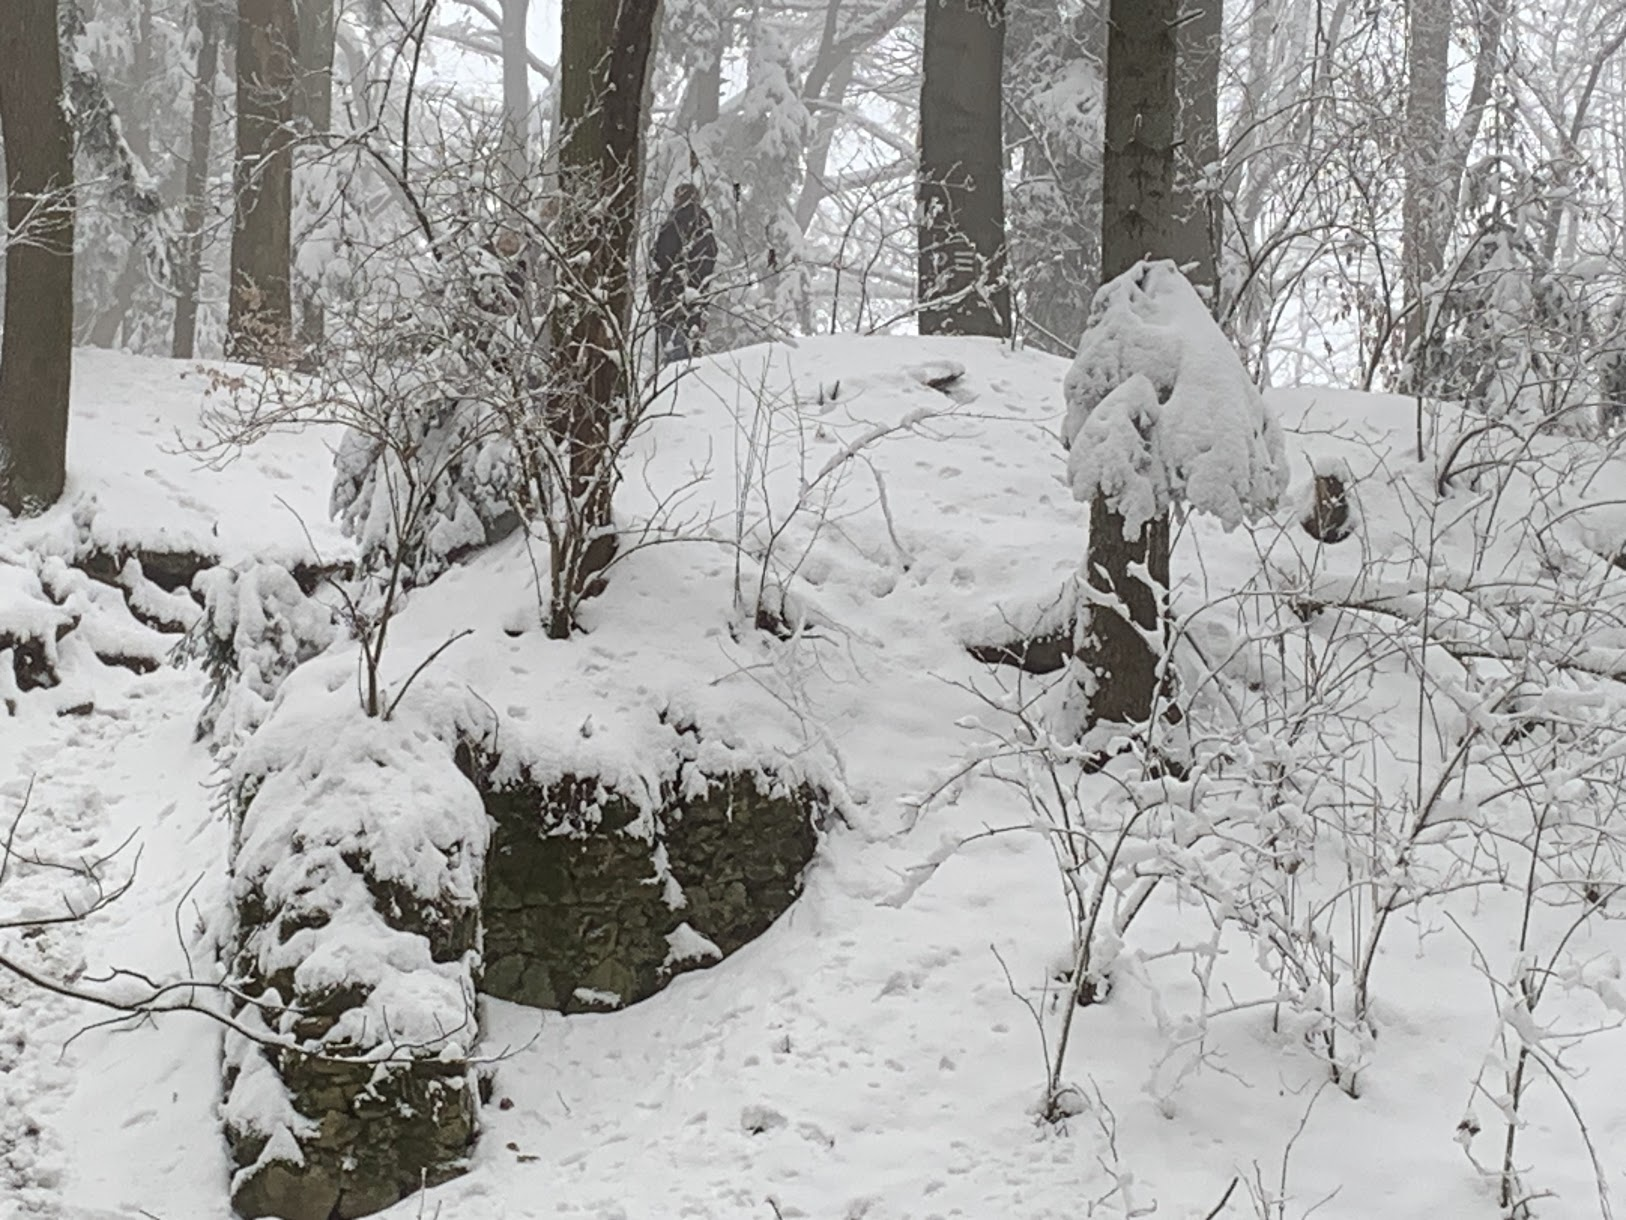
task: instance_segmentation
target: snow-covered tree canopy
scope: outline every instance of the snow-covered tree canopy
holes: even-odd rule
[[[1288,471],[1281,431],[1231,345],[1174,262],[1145,260],[1101,288],[1093,300],[1089,324],[1063,386],[1067,410],[1061,436],[1069,451],[1068,477],[1075,498],[1089,502],[1098,492],[1124,517],[1126,534],[1133,535],[1148,521],[1179,504],[1214,515],[1229,529],[1270,509],[1286,487]]]

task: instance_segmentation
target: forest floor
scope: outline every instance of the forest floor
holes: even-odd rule
[[[499,1060],[471,1172],[385,1214],[446,1220],[789,1220],[1061,1220],[1093,1215],[1348,1220],[1499,1215],[1495,1180],[1465,1155],[1458,1124],[1472,1111],[1486,1131],[1469,1149],[1486,1169],[1500,1165],[1501,1114],[1475,1083],[1507,1030],[1491,979],[1515,950],[1523,911],[1515,890],[1478,889],[1405,909],[1377,960],[1372,1042],[1351,1097],[1273,999],[1277,987],[1242,937],[1214,934],[1201,900],[1169,890],[1134,924],[1110,1001],[1077,1011],[1065,1072],[1085,1101],[1061,1124],[1038,1121],[1073,932],[1054,851],[1021,790],[967,768],[996,734],[997,711],[1055,681],[976,661],[966,649],[1054,629],[1086,535],[1056,436],[1066,362],[984,341],[830,339],[719,356],[681,383],[625,491],[622,512],[725,543],[766,493],[780,515],[774,612],[803,625],[803,653],[732,631],[736,575],[729,546],[654,545],[625,561],[571,643],[512,633],[536,610],[532,555],[518,539],[477,555],[413,597],[391,648],[397,677],[456,628],[476,630],[439,664],[490,703],[518,748],[545,751],[558,724],[617,728],[674,699],[816,760],[846,796],[794,907],[755,943],[624,1011],[566,1017],[487,1000],[483,1051]],[[0,946],[56,977],[92,981],[113,970],[206,978],[228,883],[229,824],[215,806],[216,762],[193,737],[205,680],[194,667],[135,674],[76,651],[63,654],[64,686],[23,695],[0,725],[0,830],[18,820],[0,887]],[[229,1214],[227,1155],[218,1120],[220,1031],[200,1016],[87,1029],[106,1014],[0,976],[0,1218],[214,1220]],[[97,546],[196,549],[226,562],[344,555],[326,512],[331,436],[275,438],[222,469],[201,469],[175,442],[194,430],[208,378],[172,362],[83,353],[76,366],[72,472],[66,500],[40,521],[0,523],[0,562],[23,565]],[[1592,989],[1550,1008],[1586,1035],[1565,1039],[1563,1088],[1539,1083],[1522,1103],[1517,1159],[1539,1218],[1598,1217],[1626,1192],[1626,1039]],[[1310,482],[1309,457],[1339,456],[1375,487],[1362,522],[1370,551],[1400,519],[1379,490],[1409,477],[1416,411],[1407,400],[1301,388],[1269,396],[1288,431],[1294,487],[1274,534],[1191,524],[1174,557],[1191,599],[1242,587],[1290,533]],[[1395,750],[1387,781],[1404,788],[1420,725],[1408,669],[1377,660],[1355,711]],[[100,860],[129,891],[94,916],[18,936],[4,923],[90,900],[85,874],[46,866]],[[1564,959],[1618,979],[1626,932],[1602,918],[1573,936]],[[1189,944],[1210,937],[1219,967],[1200,996]],[[1194,1050],[1181,1021],[1218,1009]]]

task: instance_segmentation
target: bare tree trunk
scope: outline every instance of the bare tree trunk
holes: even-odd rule
[[[659,0],[564,0],[558,85],[562,140],[559,159],[560,207],[555,236],[571,281],[561,284],[553,313],[551,426],[562,450],[569,454],[569,495],[580,516],[569,554],[555,554],[555,587],[564,580],[571,597],[555,597],[549,633],[558,639],[572,631],[574,603],[614,555],[611,508],[615,487],[612,446],[617,413],[627,410],[630,387],[632,290],[631,273],[639,209],[640,149],[648,78]]]
[[[1019,290],[1020,307],[1016,322],[1025,342],[1059,355],[1072,356],[1084,329],[1091,299],[1100,282],[1101,188],[1101,150],[1084,125],[1060,121],[1050,101],[1057,76],[1065,72],[1074,81],[1096,76],[1106,61],[1106,0],[1087,0],[1062,24],[1047,0],[1008,0],[1005,98],[1009,124],[1007,148],[1020,155],[1020,175],[1012,191],[1007,219],[1014,290]],[[1080,109],[1095,109],[1099,96],[1079,99]]]
[[[296,117],[300,131],[319,136],[332,128],[333,82],[337,17],[335,0],[298,0],[299,44],[300,54],[296,100]],[[303,366],[310,368],[325,338],[325,313],[319,285],[306,279],[298,285],[299,348]],[[300,163],[308,168],[324,159],[327,150],[319,143],[311,143],[301,157]]]
[[[221,19],[216,0],[196,0],[196,18],[200,39],[193,90],[188,160],[186,165],[184,228],[175,273],[177,294],[172,335],[172,355],[179,359],[190,359],[194,356],[204,248],[204,229],[209,216],[207,193],[216,103],[215,87],[221,38]]]
[[[693,98],[690,129],[701,129],[719,120],[722,88],[722,64],[729,38],[730,22],[723,20],[719,25],[717,40],[707,61],[695,69],[690,81],[690,89]]]
[[[8,0],[0,12],[0,136],[6,151],[8,245],[5,251],[4,329],[0,342],[0,506],[19,514],[41,512],[60,497],[65,481],[73,334],[73,139],[64,104],[56,0]]]
[[[1103,178],[1103,278],[1112,280],[1146,257],[1166,256],[1173,246],[1176,169],[1176,30],[1181,0],[1112,0],[1107,61],[1106,136]],[[1084,671],[1089,723],[1145,724],[1151,718],[1160,684],[1161,649],[1155,651],[1147,641],[1167,632],[1163,609],[1169,584],[1170,528],[1166,513],[1155,518],[1127,537],[1124,518],[1098,493],[1091,504],[1086,569],[1093,596],[1083,598],[1077,632],[1077,657]]]
[[[1006,272],[1002,90],[1005,0],[927,0],[921,102],[918,265],[919,323],[922,334],[945,333],[1007,337],[1011,332],[1010,296]]]
[[[716,121],[719,117],[722,86],[722,65],[731,31],[731,0],[704,0],[687,10],[688,20],[694,24],[688,33],[693,42],[681,53],[681,71],[686,73],[687,79],[672,118],[672,129],[679,135],[690,135]]]
[[[1403,273],[1407,314],[1404,334],[1413,370],[1426,378],[1428,313],[1427,289],[1443,270],[1446,234],[1453,202],[1447,200],[1445,179],[1447,75],[1452,17],[1452,0],[1408,0],[1407,92],[1404,130],[1407,178],[1403,203]]]
[[[531,105],[527,29],[528,0],[501,0],[501,30],[503,97],[503,137],[504,197],[511,201],[519,199],[529,172],[529,122]]]
[[[231,358],[266,363],[286,361],[293,343],[291,276],[292,144],[297,89],[298,29],[293,0],[240,0],[237,39],[237,143],[234,178],[235,202],[226,354]]]
[[[822,102],[828,104],[816,110],[814,137],[805,155],[805,174],[794,212],[798,229],[805,234],[828,191],[826,177],[830,152],[839,122],[839,112],[834,108],[842,105],[853,76],[855,51],[838,45],[842,0],[829,0],[818,53],[803,85],[803,96],[807,103]]]
[[[333,83],[337,13],[335,0],[298,0],[297,14],[299,59],[296,98],[296,117],[306,129],[315,134],[326,133],[332,127]]]
[[[153,0],[139,0],[135,45],[132,49],[134,82],[140,100],[139,121],[132,123],[125,115],[125,134],[137,158],[144,164],[149,164],[152,150],[151,140],[153,97],[155,90],[155,71],[153,57],[155,45]]]
[[[842,105],[853,74],[854,52],[837,46],[843,0],[828,0],[818,53],[803,84],[803,97],[807,103],[821,102],[829,104],[815,111],[815,134],[804,158],[806,170],[795,208],[797,228],[805,234],[820,204],[827,195],[826,175],[829,155],[839,120],[839,113],[833,108]]]
[[[1212,313],[1218,304],[1218,261],[1219,217],[1217,191],[1219,154],[1218,99],[1223,27],[1222,0],[1185,0],[1177,41],[1178,136],[1172,240],[1169,253],[1204,298]]]
[[[1582,162],[1579,147],[1593,99],[1603,71],[1615,58],[1626,41],[1626,25],[1622,27],[1595,48],[1587,76],[1574,102],[1574,109],[1568,128],[1562,132],[1562,154],[1554,168],[1552,195],[1543,229],[1542,251],[1545,263],[1550,267],[1557,254],[1560,226],[1567,215],[1573,235],[1576,216],[1568,193],[1577,165]]]

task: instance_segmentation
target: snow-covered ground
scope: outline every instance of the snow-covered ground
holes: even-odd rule
[[[999,707],[1049,681],[975,662],[965,648],[1059,627],[1086,533],[1059,441],[1065,362],[979,340],[829,339],[721,355],[684,380],[629,476],[620,509],[681,536],[628,556],[584,614],[587,634],[562,644],[541,635],[531,549],[518,537],[478,555],[414,595],[394,632],[385,668],[397,681],[457,629],[473,627],[428,673],[471,689],[499,720],[505,756],[560,770],[582,760],[639,776],[661,711],[677,708],[719,737],[820,773],[847,798],[790,913],[739,953],[622,1012],[564,1017],[489,1000],[483,1050],[499,1060],[472,1172],[389,1213],[446,1220],[747,1218],[1032,1220],[1120,1215],[1322,1218],[1497,1216],[1496,1186],[1464,1154],[1457,1127],[1470,1110],[1485,1127],[1471,1151],[1494,1170],[1502,1132],[1494,1095],[1473,1090],[1505,1016],[1479,960],[1502,975],[1522,919],[1515,891],[1475,890],[1398,915],[1373,974],[1375,1039],[1351,1098],[1291,1022],[1274,1021],[1273,984],[1244,938],[1226,933],[1208,1002],[1199,1062],[1181,1029],[1202,1008],[1191,956],[1155,956],[1213,934],[1201,899],[1170,889],[1133,926],[1111,1000],[1076,1012],[1065,1073],[1086,1100],[1064,1124],[1037,1122],[1073,931],[1055,857],[1019,789],[965,769],[988,749]],[[0,923],[87,896],[84,879],[38,863],[93,860],[128,842],[105,871],[135,882],[108,911],[0,943],[57,977],[92,979],[114,967],[166,978],[202,974],[224,903],[229,830],[211,802],[216,764],[193,738],[204,678],[189,668],[135,675],[78,651],[64,658],[82,715],[62,716],[63,695],[27,694],[0,724],[0,828],[32,790],[0,889]],[[200,1017],[80,1033],[103,1015],[0,976],[0,1215],[214,1220],[228,1213],[228,1166],[218,1116],[220,1034]],[[70,496],[40,522],[0,524],[0,563],[25,568],[93,546],[191,549],[229,563],[255,556],[289,563],[347,553],[326,515],[331,437],[278,438],[220,471],[199,470],[174,441],[194,427],[208,377],[172,363],[85,354],[77,367]],[[1294,484],[1276,524],[1227,534],[1195,518],[1182,533],[1174,564],[1188,609],[1239,590],[1265,568],[1319,589],[1403,591],[1418,530],[1396,488],[1414,479],[1415,404],[1329,390],[1277,393]],[[1601,1215],[1590,1140],[1608,1193],[1626,1193],[1626,1034],[1605,1029],[1568,1047],[1563,1088],[1535,1085],[1524,1103],[1517,1157],[1541,1218]],[[1399,787],[1420,751],[1416,682],[1400,655],[1374,662],[1353,703]],[[1362,539],[1322,552],[1296,525],[1313,461],[1352,468],[1362,497]],[[1568,945],[1590,982],[1547,1010],[1571,1028],[1605,1026],[1623,938],[1611,922],[1593,920]],[[775,535],[766,581],[744,572],[743,599],[802,629],[790,645],[737,627],[733,539]],[[312,697],[355,666],[343,645],[290,682],[288,699]],[[1447,513],[1433,571],[1468,565],[1475,535]],[[1600,514],[1574,516],[1562,541],[1574,551],[1604,527]]]

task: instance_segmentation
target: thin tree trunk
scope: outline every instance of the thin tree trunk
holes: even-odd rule
[[[8,229],[13,239],[5,251],[4,328],[0,343],[0,506],[19,514],[41,512],[61,496],[65,479],[73,336],[73,139],[64,104],[56,0],[7,0],[0,17],[0,136],[6,151]]]
[[[204,248],[204,229],[209,217],[207,193],[216,103],[215,84],[219,63],[221,20],[216,0],[196,0],[196,18],[200,39],[193,89],[189,149],[185,175],[184,232],[175,271],[177,293],[172,336],[172,355],[179,359],[190,359],[194,356]]]
[[[281,363],[289,357],[293,339],[291,286],[292,141],[297,88],[298,28],[292,0],[240,0],[237,42],[237,145],[234,178],[235,207],[226,354],[231,358],[264,363]]]
[[[137,158],[144,164],[150,164],[151,147],[150,132],[153,116],[154,69],[153,65],[154,31],[152,0],[139,0],[134,45],[132,49],[132,91],[137,103],[135,115],[121,109],[122,128],[125,136]]]
[[[314,134],[327,133],[332,126],[333,86],[337,14],[335,0],[298,0],[298,79],[296,97],[296,116],[303,128]]]
[[[722,63],[727,48],[731,23],[726,19],[719,22],[716,40],[706,61],[695,69],[690,79],[689,93],[692,98],[689,114],[690,120],[687,130],[697,130],[719,121],[722,86]]]
[[[921,104],[918,261],[919,323],[922,334],[945,333],[1007,337],[1011,332],[1010,297],[1006,273],[1002,83],[1005,0],[928,0],[925,23]]]
[[[853,54],[838,51],[836,46],[842,8],[841,0],[828,0],[818,53],[803,85],[803,99],[810,104],[818,100],[834,106],[841,105],[853,74]],[[796,225],[804,234],[827,192],[824,178],[839,116],[834,109],[822,108],[816,112],[814,137],[805,157],[806,172],[795,208]]]
[[[1220,152],[1218,120],[1218,99],[1223,27],[1222,0],[1185,0],[1177,41],[1178,64],[1179,122],[1171,256],[1180,266],[1213,312],[1218,304],[1218,251],[1219,217],[1216,190]]]
[[[527,29],[528,0],[501,0],[501,29],[503,100],[503,157],[505,202],[515,206],[520,199],[529,175],[529,122],[531,105]]]
[[[556,555],[555,588],[563,580],[569,596],[555,596],[548,631],[557,638],[572,631],[574,603],[614,555],[611,504],[615,488],[613,437],[617,414],[626,409],[630,388],[632,288],[631,272],[639,209],[640,148],[648,78],[659,0],[563,0],[558,86],[561,139],[559,162],[560,211],[555,232],[571,278],[560,286],[552,320],[553,394],[548,408],[557,443],[568,453],[569,494],[579,516],[572,554]]]
[[[1416,372],[1427,369],[1428,287],[1443,270],[1446,232],[1451,208],[1445,182],[1447,75],[1452,15],[1452,0],[1408,0],[1407,92],[1404,130],[1407,178],[1403,202],[1403,275],[1407,313],[1404,333],[1409,357]]]
[[[1173,247],[1176,168],[1176,32],[1181,0],[1112,0],[1108,45],[1105,150],[1103,176],[1103,279],[1112,280],[1145,258],[1166,256]],[[1124,518],[1098,493],[1091,504],[1086,569],[1093,596],[1084,597],[1079,616],[1076,653],[1083,669],[1088,723],[1146,724],[1152,716],[1160,681],[1161,651],[1147,642],[1166,632],[1163,610],[1169,584],[1170,530],[1167,514],[1158,516],[1127,537]]]
[[[1579,146],[1594,95],[1604,69],[1612,62],[1626,40],[1626,26],[1624,26],[1595,49],[1587,77],[1574,103],[1575,108],[1567,129],[1561,132],[1562,154],[1557,160],[1551,192],[1552,198],[1545,221],[1542,248],[1544,260],[1550,267],[1557,253],[1560,225],[1567,213],[1573,225],[1575,218],[1568,192],[1574,176],[1574,167],[1582,161]]]
[[[1020,151],[1021,175],[1014,188],[1008,220],[1013,288],[1019,287],[1021,306],[1016,320],[1026,343],[1070,358],[1085,327],[1091,299],[1100,282],[1101,186],[1101,147],[1089,142],[1085,132],[1060,121],[1049,101],[1057,74],[1067,73],[1079,81],[1098,74],[1105,62],[1106,21],[1105,0],[1088,0],[1060,25],[1053,5],[1043,0],[1009,0],[1007,7],[1006,78],[1007,117],[1015,132],[1007,138],[1008,149]],[[1080,104],[1099,104],[1097,95]]]
[[[806,175],[794,209],[798,227],[804,234],[816,216],[819,206],[829,195],[827,175],[829,159],[841,116],[835,108],[843,105],[854,74],[854,59],[848,56],[830,73],[823,100],[830,108],[822,108],[817,114],[814,138],[805,155]]]
[[[300,59],[295,112],[300,131],[310,135],[322,135],[332,130],[333,86],[337,16],[334,0],[299,0],[299,37]],[[319,284],[304,278],[298,285],[299,348],[303,367],[312,368],[325,338],[325,313]],[[299,161],[308,171],[327,156],[325,147],[317,141],[307,145]],[[327,201],[319,197],[314,202],[321,209]],[[296,182],[300,170],[296,165]]]

